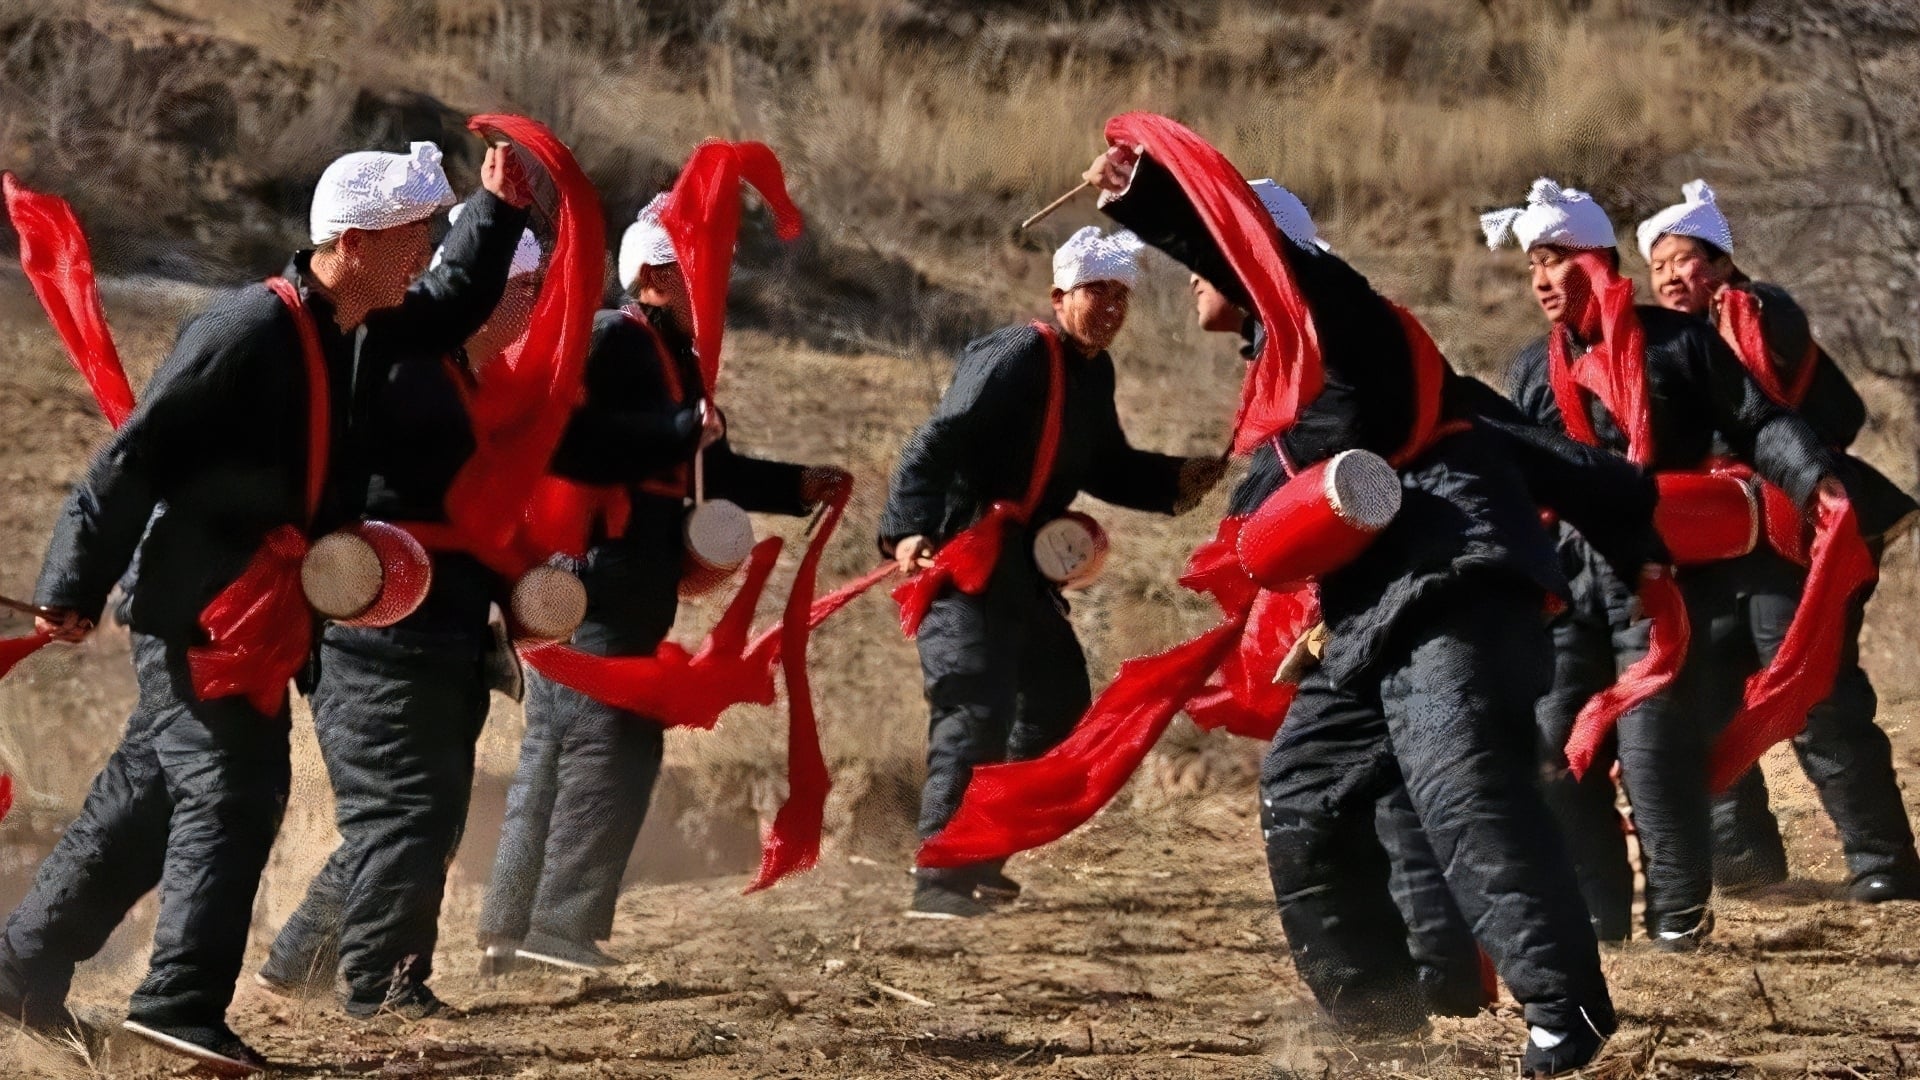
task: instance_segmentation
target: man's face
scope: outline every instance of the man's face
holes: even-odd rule
[[[656,266],[643,266],[637,279],[635,296],[643,303],[668,310],[677,328],[684,333],[692,333],[693,321],[691,300],[679,263],[670,263]]]
[[[1731,260],[1724,255],[1712,259],[1695,238],[1666,233],[1653,245],[1650,256],[1651,278],[1657,302],[1664,308],[1695,314],[1706,314],[1717,291],[1726,284],[1731,272]]]
[[[1573,259],[1577,252],[1554,246],[1540,246],[1529,250],[1528,255],[1532,287],[1535,298],[1550,323],[1561,324],[1585,302],[1589,291],[1584,276]]]
[[[1124,325],[1130,301],[1130,287],[1115,281],[1084,282],[1070,290],[1053,290],[1053,303],[1056,314],[1062,328],[1092,353],[1108,349]]]
[[[507,282],[500,301],[481,328],[468,340],[468,354],[474,364],[484,364],[524,334],[529,326],[539,292],[541,279],[537,273],[512,278]]]
[[[1194,297],[1197,323],[1202,330],[1213,332],[1238,332],[1244,323],[1244,314],[1223,293],[1198,275],[1190,275],[1190,287]]]
[[[392,307],[401,303],[411,282],[426,269],[431,255],[428,220],[375,231],[350,230],[341,239],[350,275],[350,289],[364,298],[370,310]]]

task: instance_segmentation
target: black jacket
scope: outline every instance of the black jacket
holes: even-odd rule
[[[309,409],[301,348],[291,313],[265,285],[253,284],[227,292],[184,325],[172,351],[145,388],[138,408],[95,459],[61,510],[40,576],[35,601],[97,618],[109,591],[139,548],[141,571],[128,611],[133,629],[175,642],[200,641],[199,614],[243,569],[270,530],[289,523],[307,529],[304,500]],[[330,379],[330,434],[326,489],[310,535],[316,535],[362,516],[373,449],[368,414],[372,397],[396,355],[438,356],[460,345],[496,303],[525,215],[482,192],[450,235],[449,272],[420,279],[397,308],[375,313],[350,335],[339,332],[330,300],[308,287],[308,251],[296,254],[283,273],[301,292],[316,326]]]
[[[969,343],[961,353],[953,380],[932,416],[906,443],[896,467],[878,532],[882,550],[890,554],[898,540],[918,534],[940,544],[977,521],[994,501],[1021,502],[1028,492],[1045,417],[1050,379],[1048,348],[1041,332],[1025,324],[1003,329]],[[1121,427],[1114,400],[1115,368],[1107,352],[1083,357],[1062,337],[1066,376],[1058,450],[1033,523],[1061,515],[1082,491],[1111,504],[1170,514],[1177,499],[1182,458],[1133,448]]]
[[[691,340],[673,324],[666,310],[640,307],[666,346],[681,392],[674,395],[651,336],[620,310],[606,310],[597,315],[585,375],[585,399],[571,418],[552,463],[553,473],[582,484],[625,487],[633,503],[630,523],[619,539],[597,532],[582,569],[589,596],[588,616],[573,640],[578,648],[606,655],[650,653],[671,627],[676,610],[683,555],[682,527],[700,424],[695,408],[701,397],[701,376]],[[705,450],[704,476],[707,497],[727,499],[750,511],[800,516],[811,509],[800,493],[804,466],[739,455],[725,437]]]
[[[1636,308],[1645,333],[1645,358],[1655,455],[1650,467],[1655,471],[1700,469],[1720,444],[1805,507],[1820,481],[1835,472],[1833,458],[1809,425],[1767,398],[1711,325],[1701,318],[1643,304]],[[1543,336],[1523,349],[1510,371],[1509,394],[1523,413],[1536,422],[1560,431],[1566,428],[1549,383],[1547,338]],[[1594,431],[1604,449],[1625,455],[1628,439],[1594,394],[1581,390]]]
[[[1845,453],[1865,424],[1867,413],[1863,400],[1832,358],[1815,344],[1813,348],[1816,367],[1806,394],[1797,411],[1824,444],[1836,453],[1837,467],[1854,500],[1864,536],[1877,537],[1920,508],[1914,498],[1866,461]],[[1739,286],[1753,293],[1760,301],[1761,324],[1776,375],[1783,385],[1791,385],[1799,377],[1812,340],[1810,324],[1804,311],[1784,288],[1764,282],[1746,282]]]
[[[1500,434],[1477,425],[1441,440],[1428,453],[1401,469],[1404,499],[1398,516],[1357,559],[1319,581],[1322,609],[1332,637],[1321,662],[1329,680],[1344,686],[1382,658],[1419,604],[1463,580],[1490,574],[1530,582],[1544,590],[1564,594],[1566,583],[1529,491],[1528,478]],[[1415,413],[1410,350],[1397,315],[1361,274],[1332,254],[1303,248],[1281,235],[1280,247],[1312,315],[1324,361],[1324,388],[1279,440],[1297,466],[1306,467],[1347,449],[1364,448],[1389,458],[1405,444]],[[1207,280],[1247,312],[1252,300],[1170,173],[1149,157],[1141,161],[1128,192],[1104,205],[1115,219]],[[1285,479],[1271,443],[1255,452],[1251,469],[1231,499],[1233,514],[1255,510]],[[1451,380],[1442,403],[1444,419],[1473,419],[1470,389]],[[1263,327],[1248,319],[1246,354],[1256,354]]]

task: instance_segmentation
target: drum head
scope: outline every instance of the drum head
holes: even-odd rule
[[[1390,464],[1380,456],[1365,450],[1348,450],[1337,455],[1330,461],[1325,474],[1325,492],[1331,507],[1340,518],[1353,527],[1371,532],[1382,530],[1390,523],[1400,508],[1402,493],[1400,478]]]
[[[715,499],[699,504],[689,513],[685,526],[686,547],[689,554],[701,564],[730,572],[742,564],[751,553],[754,543],[753,523],[746,511],[730,501]]]
[[[301,565],[301,584],[309,604],[324,617],[337,620],[354,618],[368,611],[379,598],[383,579],[381,562],[372,544],[355,533],[342,531],[327,534],[312,544]]]
[[[1071,513],[1044,523],[1035,532],[1033,542],[1034,559],[1038,570],[1049,580],[1062,585],[1084,584],[1096,576],[1105,557],[1108,542],[1103,529],[1087,515]]]
[[[516,583],[511,593],[509,603],[514,628],[520,636],[540,641],[557,641],[570,637],[584,619],[587,607],[587,593],[578,576],[558,567],[543,565],[530,569]]]

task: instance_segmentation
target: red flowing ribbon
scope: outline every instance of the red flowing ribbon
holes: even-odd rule
[[[713,728],[727,708],[744,703],[771,705],[777,696],[768,656],[752,654],[747,647],[752,618],[783,543],[775,536],[758,542],[750,555],[741,588],[697,650],[691,653],[673,641],[663,642],[651,656],[599,656],[557,643],[523,650],[524,660],[543,676],[611,706],[644,716],[666,727]]]
[[[13,786],[11,777],[5,774],[0,774],[0,820],[4,820],[13,805]]]
[[[1321,392],[1325,376],[1315,322],[1283,255],[1277,227],[1244,178],[1221,152],[1179,122],[1153,113],[1133,112],[1110,118],[1104,134],[1109,144],[1141,148],[1174,177],[1248,294],[1266,334],[1260,354],[1249,364],[1234,425],[1233,451],[1248,454],[1270,438],[1291,428],[1301,409]]]
[[[695,149],[676,180],[659,219],[671,239],[691,301],[694,345],[709,394],[717,386],[731,270],[741,215],[740,185],[743,181],[757,189],[773,213],[776,235],[789,242],[802,232],[802,216],[787,192],[783,170],[773,151],[762,142],[708,140]]]
[[[1768,397],[1784,407],[1797,410],[1804,401],[1810,387],[1818,362],[1818,347],[1809,337],[1808,346],[1791,385],[1783,384],[1764,332],[1760,300],[1751,290],[1729,287],[1721,291],[1718,297],[1719,330],[1754,380]]]
[[[299,569],[310,544],[303,528],[288,524],[271,530],[240,575],[226,586],[202,612],[199,621],[209,643],[189,648],[188,663],[196,694],[201,701],[243,695],[256,710],[271,717],[285,703],[287,684],[308,660],[314,622],[301,585]],[[264,283],[287,306],[297,331],[307,383],[308,416],[305,503],[307,528],[317,515],[325,481],[330,432],[330,388],[317,329],[296,288],[284,278],[274,277]]]
[[[117,430],[135,407],[134,397],[112,338],[98,292],[89,247],[70,205],[64,199],[27,190],[10,172],[0,175],[0,183],[14,228],[19,233],[21,266],[74,364],[85,379],[108,422]]]
[[[51,642],[52,638],[46,634],[36,631],[20,637],[0,640],[0,679],[10,672],[18,663],[37,652]]]
[[[1050,359],[1048,393],[1027,491],[1020,504],[996,500],[980,520],[950,539],[935,555],[933,565],[914,574],[894,590],[893,596],[900,608],[902,631],[909,638],[914,638],[932,602],[950,586],[968,595],[979,595],[986,587],[1000,556],[1006,529],[1010,524],[1030,522],[1041,502],[1055,463],[1063,424],[1066,375],[1064,349],[1056,328],[1036,320],[1031,325],[1042,337]]]
[[[821,748],[807,665],[819,564],[826,544],[843,515],[852,490],[842,487],[831,501],[803,557],[787,600],[779,630],[779,657],[788,703],[788,794],[763,842],[763,856],[759,871],[745,891],[749,893],[768,888],[789,874],[806,871],[816,864],[821,841],[825,804],[832,784]]]
[[[1689,646],[1690,628],[1683,597],[1669,568],[1662,568],[1660,573],[1643,579],[1639,593],[1645,616],[1650,621],[1648,653],[1625,670],[1611,686],[1590,698],[1578,714],[1563,752],[1575,779],[1583,778],[1622,716],[1668,687],[1685,658]]]
[[[1028,760],[975,767],[958,811],[940,832],[921,845],[916,861],[921,866],[954,867],[995,859],[1057,840],[1085,822],[1123,786],[1174,718],[1236,647],[1245,620],[1231,618],[1203,634],[1162,653],[1126,661],[1066,739],[1043,756]]]
[[[595,313],[601,300],[605,255],[604,221],[595,189],[566,146],[544,124],[512,114],[487,114],[471,117],[468,127],[476,132],[498,131],[532,156],[548,173],[559,196],[554,225],[555,239],[546,274],[526,334],[480,370],[469,408],[477,448],[449,486],[444,507],[453,532],[443,537],[509,577],[518,575],[553,552],[517,534],[579,398]]]
[[[1792,622],[1771,664],[1746,682],[1742,708],[1715,743],[1709,765],[1709,787],[1716,792],[1723,791],[1754,765],[1772,744],[1794,737],[1804,729],[1808,712],[1831,692],[1845,644],[1849,609],[1857,593],[1877,578],[1877,568],[1860,535],[1855,512],[1845,497],[1823,491],[1818,498],[1810,567]]]

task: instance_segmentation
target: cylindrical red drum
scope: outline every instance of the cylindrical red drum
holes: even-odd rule
[[[1280,591],[1297,587],[1349,563],[1390,523],[1400,508],[1402,489],[1397,472],[1382,457],[1365,450],[1348,450],[1298,473],[1250,516],[1238,535],[1238,554],[1245,569],[1264,588]]]
[[[1081,512],[1069,511],[1039,526],[1033,534],[1033,555],[1037,568],[1049,580],[1067,589],[1084,588],[1097,578],[1108,556],[1110,545],[1108,535],[1095,519]]]
[[[302,562],[301,584],[310,605],[324,617],[344,625],[366,627],[392,626],[417,610],[431,585],[432,560],[422,545],[408,532],[385,522],[362,521],[315,540]]]
[[[538,565],[524,573],[511,589],[508,613],[515,638],[537,641],[560,641],[569,638],[584,619],[587,607],[587,595],[583,583],[572,572],[550,565]]]
[[[720,498],[697,503],[689,512],[684,527],[685,554],[679,591],[683,598],[695,597],[711,591],[726,582],[748,558],[754,545],[753,525],[748,514],[735,503]]]
[[[1706,564],[1741,557],[1753,551],[1760,536],[1759,500],[1748,478],[1719,472],[1692,472],[1670,471],[1657,474],[1658,499],[1653,522],[1675,565],[1686,566]]]

